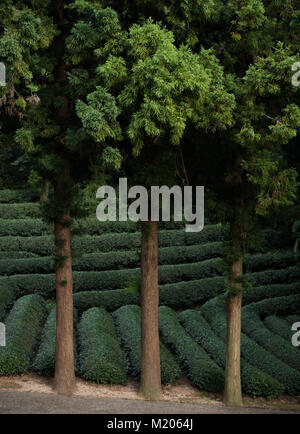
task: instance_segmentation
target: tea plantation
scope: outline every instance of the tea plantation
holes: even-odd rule
[[[92,217],[74,223],[73,233],[74,307],[76,368],[77,376],[99,383],[124,384],[129,377],[139,378],[140,372],[141,350],[140,312],[138,291],[140,234],[135,223],[101,223]],[[228,237],[227,228],[219,225],[206,225],[200,233],[186,233],[181,223],[165,223],[160,227],[159,242],[160,325],[162,381],[165,385],[185,374],[195,386],[204,391],[221,392],[224,386],[226,331],[226,312],[223,294],[225,284],[222,261],[223,241]],[[31,191],[1,190],[0,196],[0,321],[5,322],[7,333],[7,347],[0,347],[0,375],[5,376],[33,371],[48,376],[53,375],[55,358],[55,288],[53,242],[50,227],[42,221],[37,194]],[[265,233],[262,252],[246,257],[244,272],[252,287],[244,295],[241,353],[242,384],[243,392],[251,396],[278,397],[283,394],[300,395],[300,349],[291,345],[291,324],[300,320],[300,268],[296,263],[292,247],[270,230]]]

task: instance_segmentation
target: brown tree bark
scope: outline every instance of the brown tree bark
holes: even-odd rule
[[[76,383],[74,366],[73,303],[72,255],[71,250],[70,211],[65,208],[63,217],[57,217],[54,222],[55,239],[56,257],[58,262],[56,268],[56,357],[55,370],[54,389],[60,394],[69,396],[73,394],[76,388]],[[64,103],[57,111],[57,120],[61,125],[64,130],[66,121],[69,117],[68,104],[68,100],[65,94],[65,87],[67,83],[67,78],[66,63],[64,59],[65,51],[65,0],[52,0],[54,12],[54,20],[61,33],[55,39],[54,46],[58,61],[54,71],[54,75],[57,86],[61,89],[61,99]],[[66,201],[68,203],[68,193],[65,189],[64,186],[70,175],[68,167],[66,167],[64,172],[59,175],[54,187],[54,198],[58,216],[60,209],[64,209]],[[63,152],[63,140],[59,139],[54,145],[58,153]]]
[[[226,358],[225,384],[224,395],[224,403],[229,406],[242,406],[242,390],[241,385],[240,362],[241,323],[242,297],[242,284],[236,282],[236,278],[243,276],[243,264],[242,257],[232,262],[231,271],[230,284],[231,288],[235,288],[239,294],[235,295],[228,294],[227,303],[227,335]]]
[[[159,301],[158,276],[158,222],[154,221],[142,222],[141,271],[141,335],[142,339],[141,346],[141,374],[140,395],[149,400],[159,400],[161,397],[161,381],[160,358],[159,329],[159,319],[158,315]]]
[[[49,192],[49,181],[45,181],[43,188],[43,190],[41,194],[40,201],[42,202],[46,202],[48,200]]]
[[[242,281],[243,271],[243,251],[242,247],[245,234],[239,222],[243,213],[243,182],[242,155],[237,155],[233,170],[226,179],[226,182],[232,186],[232,197],[233,215],[230,224],[231,245],[233,258],[229,264],[229,292],[227,296],[227,334],[226,357],[225,382],[225,386],[223,399],[225,404],[229,406],[243,406],[241,382],[240,361],[241,327],[242,309],[242,299],[243,285]]]
[[[71,237],[70,228],[68,224],[70,219],[69,212],[65,217],[65,223],[57,219],[54,224],[55,228],[55,234],[56,256],[62,261],[56,270],[56,353],[55,374],[54,389],[60,394],[69,396],[73,394],[76,388],[76,384],[74,366],[73,326],[73,297],[72,292],[73,288],[72,269],[71,242]]]

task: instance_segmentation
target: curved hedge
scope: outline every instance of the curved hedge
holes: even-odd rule
[[[203,390],[210,392],[222,392],[224,387],[224,372],[192,338],[187,333],[179,323],[176,313],[166,306],[162,306],[159,310],[159,323],[160,331],[163,342],[175,352],[180,362],[182,369],[191,380],[194,385]]]
[[[263,318],[273,313],[285,315],[289,313],[298,312],[300,309],[300,293],[299,293],[295,295],[289,295],[280,297],[268,298],[258,302],[249,304],[243,308],[243,313],[250,312],[254,312]]]
[[[140,266],[140,253],[136,250],[128,251],[112,251],[108,253],[100,253],[84,254],[78,259],[75,257],[73,261],[73,270],[82,271],[102,271],[118,269],[134,268]],[[178,247],[167,247],[159,249],[159,265],[169,265],[186,262],[189,263],[197,262],[217,257],[223,247],[218,243],[211,243],[214,245],[194,246],[182,246],[178,255]],[[26,274],[49,273],[54,272],[54,260],[52,256],[43,256],[45,257],[21,258],[17,261],[14,259],[5,259],[0,262],[0,275]]]
[[[295,266],[291,266],[284,269],[276,270],[272,270],[274,269],[269,270],[245,274],[245,277],[252,283],[256,286],[263,286],[271,284],[280,283],[288,284],[300,280],[300,267]]]
[[[41,214],[40,203],[27,203],[5,204],[0,204],[0,219],[17,219],[36,218],[40,218]]]
[[[282,252],[263,254],[262,253],[253,255],[251,256],[247,255],[245,259],[244,268],[244,273],[250,273],[256,271],[262,271],[268,269],[284,269],[290,266],[295,265],[295,258],[293,252],[289,251],[287,252]]]
[[[10,306],[11,306],[15,299],[15,292],[13,287],[10,283],[5,280],[4,281],[0,279],[0,322],[3,322],[6,316],[7,311]]]
[[[56,342],[56,306],[54,306],[49,314],[42,332],[41,342],[36,356],[33,365],[33,369],[42,375],[47,376],[53,376],[55,369]],[[77,311],[74,308],[74,314],[73,318],[74,322],[74,363],[75,373],[77,370],[77,366],[76,359],[77,361],[76,348],[76,326],[78,319]]]
[[[72,250],[88,253],[94,253],[98,252],[105,253],[117,250],[131,250],[140,248],[141,240],[141,236],[140,232],[135,232],[131,233],[104,233],[101,235],[72,235]],[[159,247],[163,248],[168,247],[173,248],[173,253],[177,246],[184,246],[188,247],[195,246],[197,249],[197,254],[201,255],[200,258],[206,259],[212,257],[216,257],[222,253],[222,242],[208,242],[204,235],[209,233],[211,230],[204,231],[204,234],[200,240],[199,233],[191,233],[188,235],[182,230],[160,230],[159,235]],[[33,236],[30,232],[29,236],[12,236],[14,233],[10,233],[6,236],[2,236],[1,241],[0,250],[15,251],[26,251],[35,253],[41,256],[47,256],[53,254],[54,238],[50,235]],[[37,222],[37,227],[40,227],[41,220],[31,220]],[[177,252],[182,259],[184,256],[177,248]],[[28,220],[23,220],[25,225]],[[32,227],[31,232],[36,228]],[[194,251],[189,248],[189,252]],[[177,260],[176,255],[172,255]],[[10,232],[12,230],[5,228]]]
[[[296,370],[300,370],[300,353],[298,349],[294,348],[291,344],[287,342],[282,338],[273,333],[264,326],[264,324],[256,313],[252,312],[245,312],[243,315],[243,331],[256,342],[271,353],[284,362]]]
[[[293,332],[291,329],[291,327],[287,321],[274,315],[270,315],[265,318],[264,323],[267,328],[272,332],[280,336],[284,339],[290,343],[292,338]]]
[[[267,298],[270,298],[291,295],[295,295],[300,293],[300,284],[298,281],[288,284],[274,284],[262,286],[253,287],[249,290],[243,293],[243,305],[246,305],[250,303],[257,302],[261,301]]]
[[[226,364],[226,345],[221,339],[216,336],[207,322],[203,317],[200,311],[191,310],[187,310],[179,314],[179,319],[181,323],[187,331],[196,341],[200,346],[204,348],[214,361],[225,370]],[[241,379],[243,392],[254,397],[262,396],[268,398],[277,398],[283,393],[284,389],[283,385],[273,378],[256,368],[246,362],[245,360],[241,359]]]
[[[99,383],[120,384],[124,384],[126,380],[126,360],[117,340],[113,320],[111,316],[104,309],[94,308],[83,313],[79,326],[79,342],[80,350],[79,363],[81,376],[86,379]]]
[[[262,347],[242,332],[241,347],[241,355],[246,361],[279,381],[285,388],[288,393],[292,395],[298,395],[300,392],[300,373],[283,362]],[[213,298],[207,302],[202,306],[201,311],[206,319],[209,323],[216,334],[226,343],[226,311],[224,298]]]
[[[140,269],[127,269],[123,270],[115,270],[94,272],[90,271],[73,271],[74,292],[94,290],[108,290],[126,288],[132,282],[138,282],[140,277]],[[199,279],[212,276],[221,273],[221,259],[216,258],[197,263],[173,265],[165,265],[159,267],[159,282],[161,285],[169,283],[174,283],[188,280]],[[14,286],[16,293],[20,295],[37,292],[48,299],[54,296],[55,282],[55,274],[19,274],[1,278],[6,279]]]
[[[298,349],[293,347],[290,342],[288,343],[282,338],[271,332],[264,324],[259,315],[265,315],[276,311],[285,312],[294,309],[300,309],[300,294],[295,296],[280,297],[278,298],[265,300],[257,303],[253,303],[243,308],[243,315],[242,328],[244,332],[258,343],[264,348],[281,360],[296,370],[300,370],[300,353]]]
[[[191,307],[204,302],[222,292],[224,285],[224,279],[221,277],[216,277],[173,284],[161,285],[159,288],[159,304],[175,308]],[[79,311],[83,311],[93,307],[103,307],[109,311],[113,311],[123,306],[130,304],[139,304],[139,294],[134,294],[125,289],[115,289],[117,290],[97,291],[84,291],[75,293],[73,297],[74,301],[74,305]]]
[[[140,310],[139,306],[133,305],[128,305],[119,309],[112,314],[117,328],[117,332],[122,346],[124,347],[129,363],[129,373],[136,378],[140,378],[141,362],[141,333]],[[175,359],[168,349],[160,342],[161,374],[161,380],[163,384],[173,383],[181,374],[181,371]]]
[[[39,296],[34,294],[23,297],[18,300],[9,314],[6,321],[6,347],[0,347],[0,375],[12,375],[25,373],[29,369],[34,350],[39,340],[46,315],[46,306],[44,300]]]

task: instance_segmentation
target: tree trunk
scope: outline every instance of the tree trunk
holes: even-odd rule
[[[242,406],[242,392],[241,385],[240,362],[241,323],[242,299],[242,283],[240,280],[243,275],[243,263],[241,251],[239,252],[238,258],[232,261],[230,270],[229,283],[231,290],[227,298],[227,335],[226,358],[225,384],[224,397],[225,404],[229,406]],[[237,226],[233,224],[231,230],[234,239],[236,236],[241,237],[240,229]],[[237,245],[240,245],[240,239],[237,240]]]
[[[58,264],[56,271],[56,355],[55,374],[54,389],[60,394],[70,396],[75,392],[76,384],[74,366],[73,326],[73,301],[72,290],[73,286],[72,273],[71,238],[70,227],[57,219],[55,221],[55,233],[56,255],[63,262]],[[68,223],[71,215],[67,213],[64,220]]]
[[[49,181],[45,181],[42,193],[40,199],[41,202],[46,202],[48,200],[49,192],[49,188],[50,184]]]
[[[142,222],[141,271],[141,335],[142,339],[141,346],[141,382],[139,394],[149,400],[159,400],[161,397],[161,382],[160,359],[159,328],[159,321],[158,314],[159,300],[158,277],[158,222],[154,221]]]

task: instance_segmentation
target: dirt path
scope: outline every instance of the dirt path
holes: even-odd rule
[[[162,400],[158,402],[148,402],[142,399],[138,394],[139,383],[130,380],[126,385],[100,385],[77,378],[77,391],[72,398],[61,397],[55,394],[52,387],[53,379],[43,377],[33,374],[26,374],[21,376],[0,377],[0,414],[31,413],[48,413],[52,414],[63,413],[76,414],[80,413],[107,414],[165,414],[169,413],[176,414],[187,414],[248,413],[252,414],[273,413],[300,413],[300,398],[283,397],[276,401],[267,401],[261,398],[255,400],[244,396],[244,408],[226,408],[222,403],[222,396],[217,394],[207,394],[193,387],[187,379],[183,378],[174,385],[169,385],[163,388]]]
[[[149,402],[141,400],[118,399],[104,398],[96,398],[87,396],[83,397],[79,396],[68,398],[51,394],[45,394],[33,392],[23,392],[0,390],[0,414],[33,414],[117,414],[217,414],[222,414],[226,413],[235,414],[264,414],[293,413],[288,411],[247,408],[240,409],[236,408],[226,408],[222,404],[216,405],[209,405],[187,404],[172,402]]]

